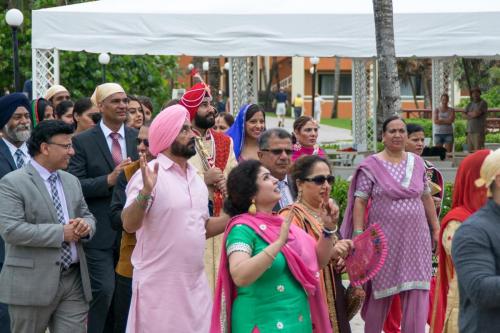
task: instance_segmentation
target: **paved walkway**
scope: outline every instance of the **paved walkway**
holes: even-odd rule
[[[350,130],[334,127],[326,125],[321,125],[320,127],[318,141],[320,143],[327,143],[341,141],[345,141],[352,140],[352,135]],[[266,122],[267,128],[277,127],[278,121],[276,117],[266,117]],[[293,130],[293,126],[294,118],[285,118],[285,129],[291,133]]]

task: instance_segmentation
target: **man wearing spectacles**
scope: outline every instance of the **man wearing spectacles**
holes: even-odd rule
[[[45,332],[47,327],[52,332],[66,332],[85,333],[87,314],[92,296],[89,276],[83,243],[89,241],[96,231],[95,219],[90,212],[85,201],[79,180],[74,176],[64,171],[67,167],[71,156],[75,154],[71,142],[73,127],[59,120],[48,120],[40,123],[33,130],[28,143],[28,149],[31,159],[25,166],[6,175],[0,182],[0,232],[6,243],[6,264],[0,275],[0,300],[8,304],[12,332]]]
[[[263,166],[270,170],[272,176],[278,179],[278,187],[281,193],[281,198],[272,211],[278,211],[283,208],[294,202],[296,198],[296,194],[291,183],[291,179],[288,175],[291,165],[292,143],[292,137],[286,130],[279,128],[273,128],[262,133],[258,140],[259,149],[258,156]]]

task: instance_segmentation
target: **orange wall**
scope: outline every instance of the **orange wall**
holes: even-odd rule
[[[352,119],[352,105],[351,100],[339,100],[338,111],[338,118],[345,119]],[[330,118],[332,113],[333,101],[331,100],[325,100],[322,106],[322,118]],[[403,100],[402,103],[402,110],[415,109],[415,105],[413,100]],[[309,99],[304,101],[304,114],[311,116],[312,114],[311,102]],[[423,108],[424,101],[419,101],[419,108]]]

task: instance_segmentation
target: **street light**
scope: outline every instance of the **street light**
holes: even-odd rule
[[[189,72],[190,83],[190,87],[194,86],[193,85],[193,79],[192,70],[194,69],[194,65],[191,63],[189,63],[187,67],[187,68]]]
[[[310,72],[312,75],[312,97],[311,99],[312,113],[314,117],[314,100],[316,92],[315,81],[316,81],[317,63],[318,65],[320,59],[319,58],[314,56],[310,58],[310,63],[314,66],[310,68]]]
[[[225,71],[225,84],[224,86],[225,92],[229,97],[229,71],[231,66],[229,62],[225,62],[223,67]]]
[[[106,70],[105,66],[109,64],[110,60],[110,55],[107,53],[100,53],[98,59],[99,62],[102,66],[102,83],[105,83],[106,81]]]
[[[23,23],[24,16],[20,10],[14,8],[7,11],[5,18],[7,23],[12,29],[13,58],[14,70],[14,87],[16,92],[21,92],[20,79],[18,48],[17,28]]]
[[[202,64],[202,68],[205,74],[205,82],[208,86],[208,83],[209,85],[208,78],[209,62],[208,61],[204,61]]]

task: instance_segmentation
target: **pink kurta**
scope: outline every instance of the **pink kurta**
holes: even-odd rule
[[[149,163],[151,169],[156,162],[160,164],[157,184],[153,192],[154,199],[144,219],[142,227],[136,232],[137,244],[133,252],[131,260],[134,267],[132,288],[133,292],[127,326],[127,333],[153,333],[157,332],[182,333],[208,332],[210,325],[212,298],[204,268],[205,230],[205,223],[208,218],[208,191],[202,179],[198,176],[195,168],[189,164],[186,173],[176,164],[163,154],[159,154],[156,160]],[[127,206],[133,202],[142,186],[142,176],[140,170],[132,178],[127,187]]]

